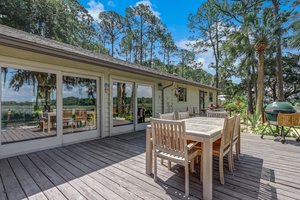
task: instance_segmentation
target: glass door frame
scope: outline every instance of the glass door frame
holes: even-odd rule
[[[150,122],[138,123],[138,115],[137,117],[138,113],[137,114],[138,109],[137,94],[138,86],[140,85],[144,86],[148,86],[152,88],[152,116],[153,118],[154,110],[154,99],[155,93],[154,95],[155,89],[154,91],[154,86],[153,84],[149,84],[145,83],[136,82],[135,87],[135,95],[136,95],[134,103],[135,103],[135,111],[136,109],[135,116],[135,131],[138,131],[145,130],[148,124],[150,124]]]
[[[0,157],[4,157],[16,155],[23,153],[35,151],[48,148],[60,146],[62,143],[62,132],[60,128],[61,126],[59,119],[61,119],[57,113],[56,124],[57,124],[56,129],[56,135],[54,136],[29,140],[20,141],[12,143],[2,144],[1,140],[2,136],[2,121],[0,124],[0,146],[1,150]],[[16,59],[2,59],[4,60],[8,60],[8,62],[4,61],[0,61],[0,67],[5,67],[31,71],[38,72],[56,74],[56,106],[57,112],[62,104],[62,100],[60,99],[59,90],[59,81],[61,78],[61,74],[59,70],[40,67],[41,63],[31,61],[27,61]],[[2,102],[2,80],[0,82],[0,102]],[[0,68],[0,77],[2,78],[2,71]],[[2,110],[2,103],[0,103],[0,110]],[[23,62],[25,64],[19,64]]]
[[[122,134],[128,132],[134,132],[135,130],[135,126],[136,114],[135,116],[136,108],[135,110],[136,101],[135,103],[136,95],[135,87],[136,83],[132,80],[128,79],[123,79],[119,77],[110,77],[110,92],[111,90],[110,97],[110,108],[111,114],[110,112],[111,122],[111,129],[110,136],[112,136]],[[133,101],[133,108],[132,106],[133,112],[133,122],[132,124],[116,126],[113,125],[113,85],[114,81],[122,83],[124,83],[128,82],[132,83]]]
[[[62,106],[57,115],[61,116],[61,122],[62,138],[62,142],[63,144],[70,143],[98,138],[101,136],[101,130],[103,125],[104,124],[100,123],[102,118],[102,114],[101,110],[103,110],[102,106],[101,102],[102,103],[101,97],[103,96],[103,92],[102,85],[103,77],[99,76],[94,76],[78,73],[62,72],[60,81],[61,81],[60,93],[61,101]],[[96,87],[97,85],[96,92],[96,122],[96,129],[94,130],[85,131],[72,133],[68,134],[63,134],[63,126],[62,122],[63,116],[63,76],[67,76],[84,78],[96,80]]]

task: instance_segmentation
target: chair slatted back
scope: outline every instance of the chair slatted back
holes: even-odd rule
[[[178,120],[186,119],[190,117],[190,113],[188,112],[178,112]]]
[[[176,120],[175,113],[173,112],[171,113],[167,113],[163,114],[159,113],[159,118],[162,119],[172,120]]]
[[[234,116],[235,117],[225,118],[224,125],[222,133],[221,144],[221,152],[225,152],[228,151],[230,146],[232,142],[232,138],[234,133],[236,117]]]
[[[175,121],[171,120],[159,119],[152,118],[151,121],[151,125],[153,144],[154,150],[158,150],[162,152],[176,156],[183,157],[185,156],[185,151],[186,143],[185,136],[186,130],[185,121]]]
[[[200,114],[200,109],[199,111],[198,107],[193,107],[193,112],[196,114]]]
[[[240,115],[239,114],[235,116],[236,118],[234,132],[233,137],[233,141],[234,141],[239,137],[240,133]]]
[[[75,113],[76,117],[82,119],[88,118],[87,117],[87,110],[76,110]]]
[[[63,112],[63,118],[72,118],[72,110],[68,109],[64,109]]]
[[[212,111],[207,111],[207,117],[220,118],[225,118],[229,115],[225,112],[220,112],[216,111],[210,112]]]
[[[289,127],[300,126],[300,113],[294,113],[290,114],[284,113],[279,113],[277,119],[278,125],[281,126],[287,126]]]

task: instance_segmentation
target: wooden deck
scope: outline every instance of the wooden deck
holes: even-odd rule
[[[9,199],[13,200],[26,199],[51,199],[55,200],[64,199],[126,199],[200,199],[202,195],[202,186],[198,179],[199,174],[193,174],[191,178],[190,198],[184,198],[184,169],[176,164],[170,172],[165,166],[159,164],[158,171],[159,182],[155,183],[152,177],[145,175],[145,132],[138,132],[129,134],[67,146],[0,160],[0,199]],[[282,144],[278,141],[273,141],[273,137],[267,137],[263,140],[254,135],[242,134],[242,154],[240,160],[235,162],[235,170],[233,175],[229,173],[226,165],[225,172],[225,185],[219,185],[217,160],[214,161],[214,178],[213,193],[214,199],[265,199],[300,199],[300,143],[288,139],[287,144]]]

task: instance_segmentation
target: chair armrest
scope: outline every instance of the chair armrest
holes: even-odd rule
[[[192,142],[187,145],[187,149],[190,150],[191,149],[199,143],[201,142]]]

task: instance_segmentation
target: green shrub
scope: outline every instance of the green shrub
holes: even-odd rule
[[[226,101],[224,105],[225,109],[229,112],[230,116],[234,114],[240,114],[243,119],[245,114],[246,114],[247,106],[247,102],[245,98],[241,96],[238,96]]]

